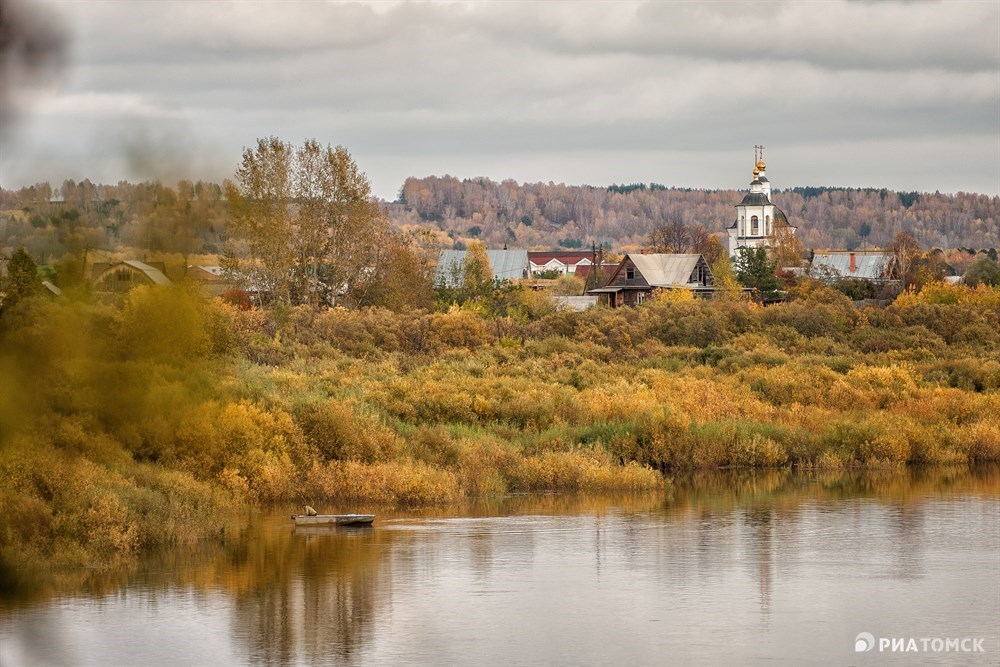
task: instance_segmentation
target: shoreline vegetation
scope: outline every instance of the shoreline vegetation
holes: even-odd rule
[[[698,301],[676,296],[656,299],[638,308],[559,311],[543,294],[508,289],[502,314],[455,306],[445,312],[276,306],[262,311],[204,298],[191,286],[135,288],[116,305],[88,300],[27,298],[0,318],[0,514],[0,592],[14,591],[32,570],[122,563],[164,545],[236,538],[250,506],[276,503],[413,507],[521,492],[661,491],[678,471],[725,468],[882,469],[913,465],[967,465],[1000,460],[1000,289],[931,284],[884,307],[857,308],[841,292],[804,284],[789,302],[765,307],[739,300]]]

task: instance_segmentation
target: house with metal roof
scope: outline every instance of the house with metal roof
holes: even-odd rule
[[[828,251],[815,253],[809,271],[809,275],[814,278],[826,282],[835,282],[840,279],[847,278],[852,278],[881,283],[890,282],[896,279],[894,270],[895,264],[892,253],[881,251],[867,251],[863,252],[847,251]]]
[[[127,260],[122,262],[114,263],[102,269],[93,279],[94,289],[98,291],[111,292],[126,291],[136,286],[144,284],[167,285],[173,284],[161,270],[148,264],[134,260]]]
[[[507,280],[515,282],[529,277],[529,262],[527,250],[503,250],[488,250],[487,253],[494,280],[503,281]],[[440,254],[435,273],[435,285],[439,287],[460,288],[464,284],[465,270],[465,264],[468,252],[463,250],[443,250]]]
[[[630,253],[625,255],[604,287],[589,290],[586,294],[599,296],[601,302],[612,307],[641,304],[660,290],[684,289],[691,290],[700,296],[709,296],[714,290],[714,275],[702,254],[640,254]]]

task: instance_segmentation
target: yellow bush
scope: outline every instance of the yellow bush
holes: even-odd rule
[[[368,464],[352,461],[331,461],[324,465],[316,464],[307,475],[304,490],[304,497],[337,501],[372,502],[387,505],[420,505],[450,502],[460,498],[460,490],[456,476],[451,472],[434,468],[422,463],[409,461]]]
[[[979,422],[970,425],[962,430],[962,441],[970,461],[1000,461],[1000,420],[994,415]]]

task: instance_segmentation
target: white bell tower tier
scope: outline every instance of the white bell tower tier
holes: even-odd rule
[[[788,228],[793,234],[796,228],[789,225],[786,215],[771,202],[771,185],[765,174],[766,165],[762,155],[763,146],[755,146],[755,164],[749,190],[740,203],[736,205],[737,213],[736,220],[728,229],[728,250],[731,258],[735,257],[740,247],[767,247],[777,228]]]

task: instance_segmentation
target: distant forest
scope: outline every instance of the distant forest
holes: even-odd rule
[[[655,184],[614,185],[603,187],[465,179],[446,177],[407,178],[397,201],[385,204],[391,221],[401,229],[432,230],[438,247],[462,247],[475,238],[494,248],[506,246],[536,250],[587,248],[593,243],[617,250],[644,246],[653,228],[677,222],[721,233],[732,222],[742,190],[691,190]],[[23,247],[40,262],[95,249],[111,250],[128,248],[187,255],[223,253],[227,237],[226,201],[220,184],[184,180],[172,186],[156,182],[104,185],[68,180],[57,187],[42,183],[16,190],[0,190],[0,253],[8,257],[14,248]],[[976,194],[904,193],[887,190],[813,187],[774,191],[773,200],[784,211],[807,249],[854,249],[866,246],[888,246],[899,231],[909,232],[923,247],[984,249],[1000,247],[1000,197]]]
[[[512,246],[530,249],[574,248],[605,244],[615,248],[644,245],[653,228],[677,222],[720,233],[735,220],[735,208],[745,193],[737,190],[699,190],[669,187],[659,184],[612,185],[608,187],[576,186],[549,183],[519,184],[511,180],[498,183],[484,178],[462,180],[447,176],[406,179],[397,202],[389,206],[391,218],[399,225],[433,225],[461,244],[473,238],[483,240],[489,247]],[[807,249],[854,249],[866,246],[888,246],[899,231],[910,232],[923,248],[993,248],[1000,244],[1000,197],[968,193],[951,194],[906,192],[866,188],[807,187],[773,191],[772,200],[783,210]]]

